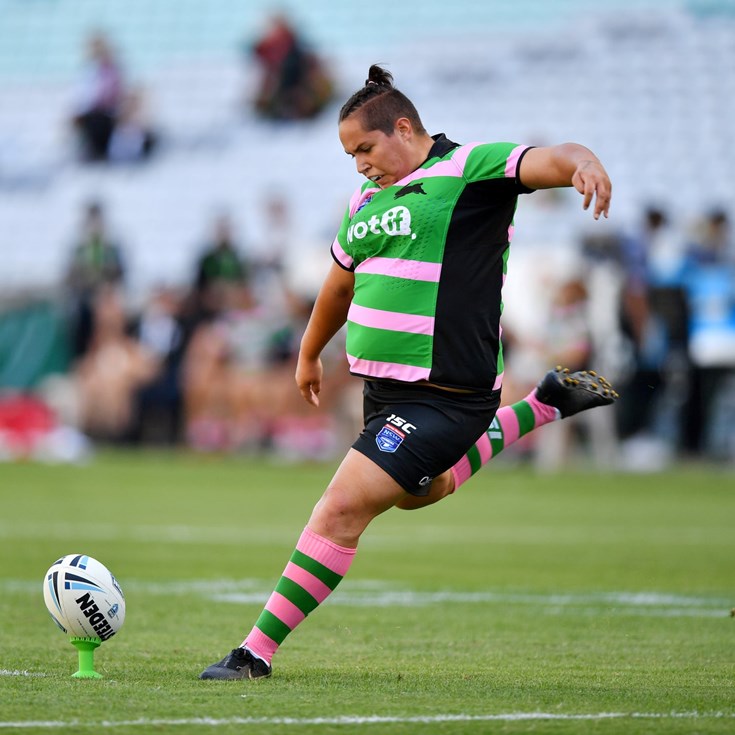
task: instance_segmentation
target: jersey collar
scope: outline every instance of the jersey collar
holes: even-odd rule
[[[443,157],[452,150],[459,147],[459,144],[448,139],[442,132],[431,136],[434,142],[424,163],[430,159]]]

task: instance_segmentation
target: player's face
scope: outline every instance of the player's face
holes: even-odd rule
[[[413,171],[415,154],[411,145],[411,129],[402,124],[405,118],[398,120],[393,134],[389,136],[379,130],[365,131],[357,115],[352,115],[341,122],[339,126],[339,137],[346,153],[355,159],[357,171],[372,181],[382,189],[392,185]]]

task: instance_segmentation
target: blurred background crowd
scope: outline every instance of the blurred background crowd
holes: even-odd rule
[[[336,116],[342,101],[363,83],[369,63],[384,62],[421,112],[426,127],[460,142],[504,140],[541,145],[573,140],[592,147],[608,168],[615,185],[611,218],[595,224],[572,191],[539,192],[520,200],[505,295],[506,404],[520,398],[556,363],[576,369],[594,365],[623,395],[615,410],[585,413],[522,442],[510,457],[550,472],[576,460],[597,467],[649,471],[686,458],[735,466],[735,133],[735,5],[725,0],[613,0],[594,8],[580,0],[462,0],[451,7],[429,0],[416,10],[377,0],[367,8],[316,0],[307,3],[165,0],[0,0],[0,458],[35,457],[58,461],[84,459],[96,444],[184,446],[202,452],[265,453],[286,459],[338,457],[360,428],[361,384],[348,376],[339,337],[325,355],[326,380],[320,412],[303,403],[292,380],[299,339],[330,258],[328,251],[350,194],[361,182],[337,141]]]

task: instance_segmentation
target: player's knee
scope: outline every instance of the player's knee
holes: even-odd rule
[[[312,514],[312,518],[318,518],[324,523],[333,524],[353,518],[358,508],[353,498],[348,494],[340,492],[330,485],[315,506]]]
[[[401,510],[415,510],[426,506],[437,501],[431,500],[427,497],[420,497],[408,495],[394,506]]]
[[[428,494],[425,496],[417,496],[408,494],[397,503],[395,507],[402,510],[414,510],[422,508],[437,502],[453,492],[454,486],[452,474],[447,472],[435,478],[430,487]]]

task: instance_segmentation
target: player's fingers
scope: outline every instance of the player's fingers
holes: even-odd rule
[[[606,182],[601,182],[597,187],[594,214],[594,219],[598,220],[601,214],[607,218],[608,217],[611,200],[611,186]]]
[[[588,210],[594,198],[595,202],[593,216],[597,221],[602,213],[607,218],[611,197],[611,188],[608,180],[603,179],[593,176],[586,176],[579,173],[573,183],[577,189],[583,196],[583,209]]]
[[[585,176],[579,169],[572,177],[572,184],[579,193],[583,195],[583,209],[587,211],[594,193],[594,181],[589,177]]]
[[[300,393],[306,402],[317,407],[319,406],[319,399],[318,395],[320,391],[320,386],[315,383],[308,382],[299,386]]]
[[[583,209],[586,210],[588,209],[593,198],[595,191],[595,187],[593,183],[586,181],[584,183],[583,196],[584,194],[583,203]]]
[[[609,194],[600,196],[598,193],[598,196],[594,215],[595,219],[599,219],[600,214],[604,215],[605,218],[607,218],[609,214],[609,210],[611,198]]]

